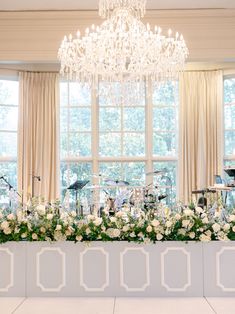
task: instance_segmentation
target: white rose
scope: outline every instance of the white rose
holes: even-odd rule
[[[14,214],[11,213],[7,215],[7,219],[10,220],[14,220],[15,217]]]
[[[206,217],[202,219],[202,223],[204,224],[208,224],[209,222],[207,217]]]
[[[59,231],[63,228],[62,227],[61,225],[57,225],[55,230],[58,231]]]
[[[229,231],[230,229],[230,224],[226,223],[223,227],[224,232],[225,231]]]
[[[6,228],[2,231],[5,232],[3,233],[7,235],[11,233],[11,229],[10,228]]]
[[[138,237],[143,238],[144,236],[144,235],[141,231],[138,235]]]
[[[151,224],[154,228],[155,227],[159,226],[160,222],[158,220],[154,219],[155,220],[152,220]]]
[[[53,218],[53,214],[49,213],[49,215],[48,213],[46,217],[48,220],[52,220]]]
[[[136,232],[132,232],[131,234],[130,232],[130,237],[134,238],[136,236],[135,233]]]
[[[219,224],[218,223],[214,223],[212,226],[212,227],[214,231],[214,232],[218,232],[221,228]]]
[[[36,208],[37,213],[38,211],[38,214],[42,216],[45,215],[46,212],[45,205],[40,204],[40,206],[39,204]]]
[[[212,233],[210,230],[208,230],[204,233],[209,237],[211,237]]]
[[[126,232],[129,230],[129,227],[130,226],[126,225],[122,227],[124,228],[122,229],[125,233]]]
[[[41,227],[40,229],[41,233],[45,233],[46,231],[45,227]]]
[[[235,232],[235,226],[233,226],[232,229],[233,232]]]
[[[27,237],[27,233],[26,232],[21,234],[21,238],[26,238]]]
[[[76,240],[80,242],[82,240],[82,236],[81,235],[77,235],[76,238]]]
[[[153,230],[151,225],[148,225],[146,229],[146,231],[149,233],[153,231],[151,230]]]
[[[118,229],[114,229],[113,234],[114,237],[119,237],[120,235],[120,230]]]
[[[187,228],[189,226],[190,222],[190,220],[183,220],[182,222],[182,226],[185,228]]]
[[[184,212],[185,215],[188,216],[193,216],[194,214],[194,212],[190,209],[185,209]]]
[[[117,220],[116,217],[110,217],[110,221],[113,223],[116,223]]]
[[[208,242],[212,239],[210,237],[204,234],[201,234],[200,237],[200,241],[204,242]]]
[[[95,226],[100,226],[101,225],[103,220],[101,219],[103,218],[98,218],[100,217],[96,218],[93,222]]]
[[[200,214],[203,212],[203,209],[200,207],[196,207],[196,211],[199,215]]]
[[[161,233],[158,233],[156,236],[157,240],[160,241],[162,240],[163,236]]]
[[[171,221],[167,221],[166,223],[166,227],[169,228],[172,226],[172,222]]]
[[[9,228],[9,223],[7,221],[3,221],[0,226],[1,226],[2,231],[3,230]]]
[[[178,214],[175,214],[174,218],[176,219],[174,220],[178,220],[177,221],[181,219],[181,215],[177,213]]]
[[[194,232],[190,232],[189,235],[190,238],[193,239],[195,238],[195,233]]]
[[[35,240],[39,239],[38,238],[37,234],[35,233],[32,234],[32,239]]]
[[[233,214],[229,216],[228,220],[231,222],[235,221],[235,215]]]
[[[124,214],[124,212],[120,211],[119,211],[114,215],[117,217],[121,218]]]
[[[90,228],[86,228],[85,233],[86,231],[86,233],[88,236],[91,232]]]

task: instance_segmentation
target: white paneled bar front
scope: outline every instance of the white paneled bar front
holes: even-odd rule
[[[0,246],[0,296],[15,296],[44,297],[49,296],[53,297],[60,296],[117,296],[172,297],[179,296],[183,297],[202,296],[235,296],[235,274],[234,270],[235,258],[235,247],[234,242],[187,243],[179,242],[163,242],[149,245],[121,242],[97,242],[85,243],[59,242],[51,244],[44,242],[9,242]]]

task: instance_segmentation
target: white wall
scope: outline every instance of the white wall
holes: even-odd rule
[[[93,23],[99,25],[102,21],[99,17],[97,12],[91,11],[73,11],[55,12],[0,12],[0,62],[7,61],[33,62],[32,63],[40,62],[49,63],[57,62],[57,52],[61,41],[65,35],[71,33],[75,34],[78,28],[82,31]],[[149,11],[145,19],[152,25],[159,25],[166,31],[170,28],[174,31],[182,32],[189,48],[190,53],[190,57],[189,61],[210,62],[235,62],[235,9],[218,9],[216,10],[171,10]]]

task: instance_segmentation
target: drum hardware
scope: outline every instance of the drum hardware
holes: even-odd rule
[[[155,174],[155,176],[160,175],[162,175],[166,173],[168,171],[165,169],[161,170],[157,170],[150,172],[145,173],[146,176],[150,176],[150,175],[154,176]]]
[[[130,184],[129,182],[121,180],[105,179],[104,181],[109,187],[110,185],[113,186],[121,187],[124,186],[129,186]]]

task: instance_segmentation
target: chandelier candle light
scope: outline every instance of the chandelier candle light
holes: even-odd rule
[[[106,19],[100,26],[96,27],[92,24],[91,29],[87,28],[83,37],[78,30],[76,39],[71,36],[64,38],[58,52],[58,57],[61,62],[61,74],[69,79],[78,81],[89,86],[97,86],[100,81],[111,83],[114,82],[127,83],[144,82],[148,80],[152,82],[178,78],[178,73],[184,69],[185,60],[188,55],[188,50],[182,35],[176,34],[172,38],[172,31],[168,30],[168,36],[164,36],[160,27],[156,26],[152,30],[149,24],[145,26],[140,19],[145,15],[146,0],[99,0],[99,15]]]

